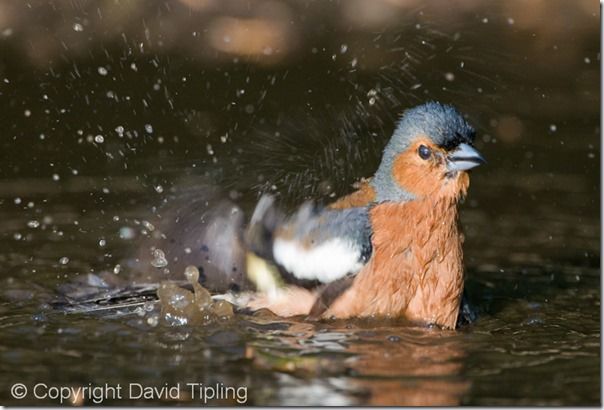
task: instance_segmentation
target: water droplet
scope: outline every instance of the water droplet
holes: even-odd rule
[[[103,136],[99,134],[94,137],[94,140],[95,142],[100,144],[104,142],[104,138]]]
[[[455,77],[456,76],[452,73],[450,72],[446,72],[448,73],[445,73],[445,79],[450,82],[454,81]]]
[[[52,177],[53,181],[58,181],[60,180],[60,176],[57,174],[53,174]]]
[[[156,185],[154,188],[157,193],[162,193],[164,189],[162,185]]]
[[[348,48],[347,44],[342,44],[340,48],[340,52],[341,54],[345,54],[347,52]]]
[[[117,275],[118,274],[121,272],[121,266],[120,264],[116,264],[113,269],[113,273]]]
[[[98,243],[99,247],[105,247],[106,245],[106,240],[104,239],[100,239]]]
[[[24,116],[26,117],[30,117],[31,115],[31,111],[28,109],[27,108],[24,112]]]
[[[40,226],[40,222],[36,220],[31,220],[27,222],[27,226],[34,229],[39,227]]]
[[[189,282],[190,283],[197,283],[199,279],[199,272],[198,268],[192,265],[185,267],[184,275]]]
[[[143,219],[142,224],[148,231],[153,231],[155,230],[155,226],[151,223]]]
[[[145,124],[144,127],[146,132],[150,134],[154,133],[153,132],[153,128],[151,124]]]
[[[128,240],[134,239],[136,235],[136,231],[133,228],[125,226],[126,227],[121,227],[119,231],[119,236],[121,239]]]
[[[152,253],[153,259],[151,262],[151,266],[158,268],[162,268],[168,265],[168,262],[163,251],[160,249],[154,249]]]
[[[158,326],[159,320],[158,316],[156,315],[147,318],[147,324],[152,327],[154,327]]]
[[[74,23],[73,26],[73,30],[77,32],[81,32],[83,31],[83,27],[82,24],[78,23]]]
[[[551,124],[549,127],[549,130],[552,132],[556,132],[557,130],[557,126],[555,124]]]
[[[69,262],[69,258],[64,256],[59,259],[59,263],[63,265],[67,265]]]
[[[97,70],[100,75],[102,76],[106,76],[108,73],[108,71],[106,67],[100,66]]]

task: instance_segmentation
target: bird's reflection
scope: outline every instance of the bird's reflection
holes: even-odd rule
[[[466,354],[461,336],[458,332],[408,326],[395,323],[360,321],[352,323],[315,323],[314,322],[291,322],[287,330],[275,333],[279,341],[289,349],[294,348],[297,352],[292,362],[285,364],[281,358],[277,370],[293,372],[300,371],[301,375],[309,377],[324,377],[345,379],[345,383],[337,383],[334,389],[342,390],[342,385],[353,396],[358,397],[359,404],[413,406],[458,405],[470,388],[470,382],[463,377],[463,365]],[[312,355],[313,351],[321,352],[320,359]],[[306,361],[300,361],[300,357],[306,357]],[[326,350],[332,354],[326,355]]]

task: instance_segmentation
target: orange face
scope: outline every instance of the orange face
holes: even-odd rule
[[[448,172],[447,165],[447,158],[448,152],[444,149],[437,146],[427,136],[418,136],[409,148],[396,157],[392,169],[393,178],[403,189],[419,198],[430,197],[441,197],[445,196],[454,197],[466,194],[469,183],[469,177],[467,172]]]

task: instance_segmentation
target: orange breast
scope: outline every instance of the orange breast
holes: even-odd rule
[[[371,259],[357,276],[352,286],[327,311],[323,317],[381,316],[404,317],[410,320],[436,324],[449,328],[455,327],[463,285],[463,260],[460,235],[457,222],[457,199],[445,198],[434,203],[428,200],[414,201],[403,204],[391,203],[378,205],[371,210],[371,219],[374,232],[372,240],[374,251]]]

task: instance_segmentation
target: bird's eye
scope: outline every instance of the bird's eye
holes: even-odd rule
[[[430,148],[424,145],[420,145],[418,149],[418,153],[421,159],[426,160],[430,158],[431,154],[432,153]]]

